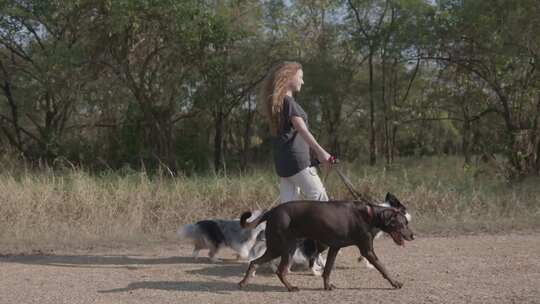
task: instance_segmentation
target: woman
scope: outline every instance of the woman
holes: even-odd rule
[[[303,84],[303,72],[301,64],[296,62],[283,62],[269,71],[262,88],[261,96],[269,123],[272,137],[273,154],[276,171],[280,178],[280,198],[282,203],[287,201],[298,200],[300,190],[308,200],[316,200],[327,201],[328,197],[315,168],[310,165],[310,148],[314,151],[319,162],[328,167],[331,163],[331,155],[320,146],[308,129],[308,117],[306,113],[293,97],[293,92],[299,92]]]

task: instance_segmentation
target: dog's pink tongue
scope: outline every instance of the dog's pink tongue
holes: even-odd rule
[[[399,246],[402,248],[406,247],[405,246],[405,240],[404,242],[403,238],[399,237]]]

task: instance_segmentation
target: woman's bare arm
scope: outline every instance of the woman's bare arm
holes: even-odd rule
[[[301,117],[297,116],[292,116],[291,121],[294,127],[298,132],[303,139],[307,142],[311,149],[313,149],[317,156],[318,160],[322,163],[328,163],[331,155],[321,147],[313,136],[308,129],[304,121]]]

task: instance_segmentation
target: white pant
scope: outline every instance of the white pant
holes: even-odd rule
[[[308,167],[294,175],[286,178],[280,177],[280,198],[282,203],[300,199],[300,192],[302,192],[307,200],[312,200],[327,201],[329,200],[325,189],[318,175],[315,167]]]

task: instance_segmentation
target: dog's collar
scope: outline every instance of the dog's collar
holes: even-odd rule
[[[369,204],[366,205],[366,210],[368,217],[369,220],[371,221],[373,218],[373,207]]]

